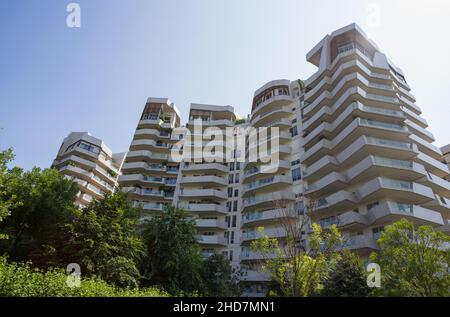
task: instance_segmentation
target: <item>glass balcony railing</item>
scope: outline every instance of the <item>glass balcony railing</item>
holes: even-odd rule
[[[411,190],[413,188],[413,184],[412,182],[397,180],[382,178],[384,179],[381,179],[383,187],[384,186],[402,189],[407,189]]]
[[[382,157],[376,156],[374,157],[374,161],[377,165],[378,164],[389,166],[407,168],[412,168],[413,164],[413,162],[409,161],[399,160]]]
[[[258,180],[250,183],[245,186],[246,190],[251,189],[267,184],[272,183],[274,180],[274,176],[273,176],[271,177],[270,177]]]
[[[389,115],[399,116],[403,116],[403,114],[401,111],[397,111],[395,110],[382,108],[363,105],[362,106],[362,110],[364,111],[382,114]]]
[[[394,140],[383,139],[371,137],[367,137],[367,141],[370,143],[374,144],[383,145],[401,148],[407,149],[411,149],[412,147],[412,143],[408,143]]]
[[[408,131],[407,127],[392,123],[385,122],[372,120],[364,119],[360,119],[360,123],[364,125],[378,127],[382,128],[386,128],[399,131]]]

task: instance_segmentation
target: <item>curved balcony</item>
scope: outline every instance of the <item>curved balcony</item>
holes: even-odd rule
[[[283,106],[285,107],[274,108],[266,112],[260,114],[256,116],[252,117],[251,122],[254,127],[256,127],[265,126],[268,122],[285,117],[289,117],[292,113],[292,107],[291,107]]]
[[[244,194],[245,195],[252,193],[256,191],[269,191],[284,185],[292,184],[292,177],[288,176],[280,175],[271,176],[264,178],[258,179],[249,183],[248,183],[243,186]]]
[[[244,230],[241,237],[241,243],[249,243],[254,240],[260,239],[264,236],[266,236],[270,238],[282,238],[287,236],[286,230],[283,228],[265,228],[264,230],[264,234],[259,233],[256,229],[248,230]]]
[[[388,124],[396,124],[404,119],[404,114],[400,111],[375,107],[366,106],[358,102],[355,102],[348,106],[345,111],[340,114],[332,123],[324,122],[320,124],[312,131],[308,133],[304,136],[303,143],[306,147],[310,146],[322,138],[325,137],[329,139],[333,136],[338,134],[348,126],[355,117],[359,117],[363,120],[374,122],[382,122]]]
[[[279,95],[273,95],[272,97],[268,98],[257,105],[253,108],[252,112],[252,116],[255,116],[273,109],[275,108],[279,108],[290,105],[293,101],[289,94],[286,95],[283,94]]]
[[[427,170],[428,171],[440,177],[444,178],[448,176],[450,172],[449,173],[449,169],[447,165],[429,156],[419,151],[415,159],[418,163],[423,164]]]
[[[251,181],[255,178],[262,175],[262,174],[267,175],[269,175],[283,172],[287,171],[291,169],[291,165],[289,161],[283,160],[278,160],[280,161],[273,163],[275,164],[268,164],[254,165],[249,169],[245,170],[244,175],[245,182]]]
[[[255,270],[245,270],[242,275],[241,278],[242,281],[253,282],[267,282],[271,281],[271,279],[270,274],[263,272],[262,272]]]
[[[450,182],[433,174],[429,173],[425,173],[425,176],[421,179],[417,181],[431,188],[432,188],[433,192],[439,195],[439,196],[450,197]]]
[[[223,119],[219,120],[189,120],[188,123],[188,127],[197,126],[201,123],[202,127],[208,128],[209,127],[233,127],[235,124],[235,122],[231,120],[225,119]]]
[[[168,171],[166,166],[156,163],[151,164],[144,162],[128,162],[123,164],[122,168],[122,172],[125,173],[147,172],[162,173]]]
[[[345,110],[339,113],[335,113],[335,106],[331,107],[325,106],[309,119],[304,122],[303,129],[304,132],[309,133],[313,131],[323,122],[331,122],[333,131],[334,130],[343,124],[349,121],[347,118],[351,118],[351,115],[360,117],[365,119],[378,120],[390,122],[397,122],[404,119],[405,115],[402,111],[394,110],[389,108],[385,108],[365,105],[358,101],[359,102],[353,102],[345,108]]]
[[[226,242],[224,238],[222,236],[216,235],[202,235],[200,234],[195,236],[197,243],[198,243],[203,246],[210,246],[221,247],[226,246]]]
[[[184,185],[193,184],[199,184],[203,186],[227,186],[228,182],[225,178],[211,175],[204,175],[200,176],[183,176],[180,181],[180,183]]]
[[[376,242],[372,236],[364,235],[357,235],[355,236],[349,237],[344,243],[343,247],[347,249],[356,251],[358,253],[363,254],[367,254],[373,251],[378,250],[378,246]]]
[[[347,179],[341,173],[335,172],[331,172],[331,173],[314,183],[306,185],[304,196],[308,196],[313,195],[321,197],[321,196],[326,195],[332,192],[339,191],[347,186]]]
[[[378,70],[380,69],[374,65],[371,59],[359,50],[356,48],[341,53],[335,58],[328,69],[318,71],[305,81],[305,86],[309,87],[316,86],[319,80],[328,75],[337,73],[339,70],[338,68],[347,63],[358,63],[358,68],[363,69],[367,67]],[[369,69],[371,77],[379,79],[387,80],[391,80],[392,78],[389,74],[381,73],[377,71],[371,71]]]
[[[162,142],[153,140],[141,139],[137,139],[139,140],[133,140],[130,146],[130,151],[144,151],[150,149],[158,151],[166,151],[170,149],[172,145],[167,143]]]
[[[357,188],[357,196],[362,203],[376,200],[384,197],[388,197],[402,201],[409,201],[418,204],[422,204],[430,201],[434,199],[433,191],[428,187],[422,185],[415,182],[404,181],[392,179],[378,177]]]
[[[349,183],[356,183],[379,176],[383,176],[410,181],[417,180],[424,177],[427,173],[423,165],[411,161],[392,159],[380,156],[368,156],[362,160],[347,171],[346,174]]]
[[[442,153],[440,149],[434,145],[413,134],[412,133],[409,137],[411,141],[418,145],[417,146],[420,151],[434,159],[440,161],[442,156]]]
[[[361,136],[354,142],[336,156],[337,160],[340,162],[342,167],[350,167],[360,161],[365,157],[369,155],[375,155],[393,157],[402,160],[409,160],[417,155],[417,148],[414,144],[406,142],[388,139],[363,136]]]
[[[179,193],[179,196],[184,198],[211,199],[216,199],[227,200],[227,195],[226,191],[223,191],[211,189],[181,189]]]
[[[220,230],[223,230],[227,228],[225,221],[217,219],[195,219],[195,226],[200,229]]]
[[[284,201],[294,201],[295,197],[294,193],[290,192],[274,192],[276,193],[259,195],[249,197],[243,200],[243,211],[249,211],[257,209],[263,207],[267,209],[279,207],[280,206],[276,206]]]
[[[341,190],[324,198],[320,198],[317,202],[313,202],[315,207],[307,210],[311,218],[316,219],[335,215],[335,213],[346,210],[353,209],[358,201],[355,194],[345,190]]]
[[[284,209],[271,209],[273,210],[268,210],[256,212],[246,213],[243,215],[242,224],[243,227],[260,226],[270,224],[290,218],[297,219],[298,215],[297,214]]]
[[[363,75],[366,80],[370,81],[377,82],[381,81],[387,83],[391,83],[391,78],[389,75],[373,72],[360,61],[355,59],[349,61],[342,64],[336,69],[324,75],[320,81],[315,85],[313,89],[306,93],[304,100],[310,102],[314,101],[324,90],[328,90],[332,89],[341,81],[344,76],[354,73],[359,73]]]
[[[229,167],[223,164],[219,163],[192,163],[188,165],[183,167],[183,172],[197,172],[212,173],[217,172],[228,173]]]
[[[160,127],[164,129],[168,129],[175,128],[175,124],[168,121],[165,121],[159,118],[152,118],[150,119],[143,119],[138,122],[138,127],[141,128],[158,128]]]
[[[279,255],[275,253],[264,254],[260,252],[255,252],[250,250],[249,246],[245,246],[241,249],[243,249],[241,253],[241,258],[240,256],[241,261],[249,261],[260,260],[273,259],[275,258]]]
[[[149,151],[145,150],[139,150],[135,151],[132,151],[128,152],[127,157],[127,162],[136,161],[171,161],[171,156],[167,154],[163,154]]]
[[[197,213],[209,215],[209,214],[213,215],[220,214],[225,214],[228,212],[226,206],[217,204],[207,203],[196,203],[198,204],[180,202],[178,205],[179,208],[182,208],[188,211],[193,213]]]
[[[430,143],[435,142],[434,137],[432,133],[423,128],[417,124],[408,119],[406,120],[405,121],[406,126],[407,124],[409,130],[424,140]]]
[[[399,108],[400,102],[399,98],[397,98],[394,90],[389,90],[388,94],[382,94],[384,90],[380,90],[380,84],[370,83],[357,73],[344,78],[340,83],[333,91],[325,91],[321,94],[312,102],[304,107],[304,116],[311,117],[320,110],[323,106],[334,105],[336,114],[337,116],[342,110],[338,112],[338,110],[344,105],[349,104],[348,100],[351,100],[351,102],[358,101],[369,106],[389,107],[394,110]]]
[[[169,140],[171,139],[171,133],[166,131],[155,129],[137,129],[135,132],[133,140],[143,139],[147,139],[149,138]]]
[[[413,112],[420,116],[422,113],[421,108],[416,105],[412,102],[406,98],[400,95],[399,94],[399,99],[402,105],[403,105]]]
[[[430,209],[441,213],[442,214],[448,214],[450,211],[450,199],[445,198],[438,195],[435,195],[434,199],[431,201],[424,204],[422,205],[425,207]]]
[[[338,170],[339,166],[339,162],[333,157],[328,155],[324,155],[321,159],[306,167],[302,172],[302,176],[304,180],[312,183],[330,173]]]
[[[376,206],[369,210],[366,216],[370,225],[377,225],[395,222],[405,218],[413,222],[417,225],[429,225],[436,227],[443,225],[444,223],[442,216],[439,212],[433,211],[423,207],[411,204],[397,203],[389,201],[388,202],[384,202]]]
[[[403,106],[400,106],[401,111],[406,115],[406,118],[410,120],[424,129],[428,127],[428,124],[426,120],[418,115],[407,108]]]
[[[349,125],[330,141],[323,139],[311,147],[307,148],[306,152],[302,155],[301,159],[304,164],[311,164],[311,162],[320,159],[323,155],[335,153],[343,150],[347,147],[359,137],[365,134],[370,135],[375,138],[392,138],[398,141],[407,141],[410,133],[406,127],[398,124],[355,118]]]

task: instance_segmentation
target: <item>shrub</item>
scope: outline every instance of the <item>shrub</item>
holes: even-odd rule
[[[135,289],[125,289],[115,287],[98,278],[93,277],[85,278],[82,277],[80,287],[68,287],[66,283],[67,275],[63,269],[58,269],[52,268],[45,271],[31,268],[30,263],[18,263],[14,262],[8,263],[6,257],[0,257],[0,297],[75,297],[164,297],[169,295],[163,291],[155,288]]]

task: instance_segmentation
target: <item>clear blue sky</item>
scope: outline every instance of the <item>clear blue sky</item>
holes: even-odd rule
[[[73,1],[57,0],[1,0],[0,5],[0,149],[12,146],[17,156],[15,163],[28,169],[34,166],[49,167],[64,137],[71,131],[87,131],[102,139],[116,152],[127,150],[141,111],[148,96],[167,97],[177,104],[185,122],[190,102],[233,105],[242,116],[249,112],[253,92],[267,81],[280,78],[293,79],[309,77],[315,69],[305,61],[305,54],[329,32],[356,21],[404,72],[437,140],[439,146],[450,142],[450,91],[449,87],[450,65],[450,0],[425,1],[297,0],[178,0],[151,1],[147,0],[77,0],[81,7],[81,29],[69,29],[66,25],[66,5]]]

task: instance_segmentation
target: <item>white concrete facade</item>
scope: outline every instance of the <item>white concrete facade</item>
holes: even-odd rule
[[[52,165],[55,168],[68,179],[72,179],[79,184],[80,191],[77,196],[76,205],[83,207],[87,206],[93,199],[99,199],[103,198],[105,193],[111,193],[115,190],[122,165],[126,153],[121,153],[113,154],[103,141],[90,135],[88,132],[71,132],[64,140]]]

